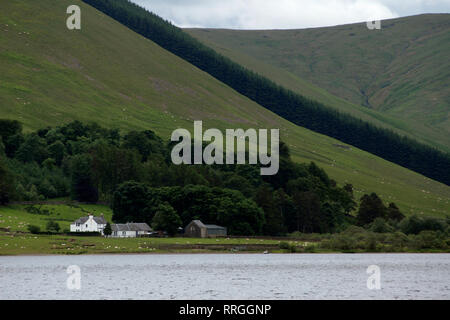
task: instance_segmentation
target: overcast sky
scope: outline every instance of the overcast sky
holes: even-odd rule
[[[450,0],[223,0],[219,1],[215,0],[131,0],[142,6],[181,27],[199,27],[245,29],[280,29],[318,27],[399,17],[424,13],[450,13]]]

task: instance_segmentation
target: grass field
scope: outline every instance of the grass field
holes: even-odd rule
[[[394,201],[407,215],[413,213],[443,216],[450,213],[450,187],[439,183],[353,147],[343,149],[341,142],[294,125],[279,117],[239,94],[222,83],[102,14],[78,0],[42,1],[0,1],[0,118],[20,119],[27,131],[49,126],[54,126],[74,120],[95,121],[106,127],[117,127],[123,130],[151,129],[167,141],[173,129],[181,127],[193,131],[193,120],[203,120],[204,128],[213,127],[223,130],[229,128],[280,128],[280,137],[290,147],[293,159],[298,162],[314,161],[324,168],[340,185],[349,182],[354,185],[356,199],[368,192],[376,192],[386,202]],[[78,4],[82,10],[82,30],[70,31],[65,27],[66,7],[72,4]],[[8,208],[11,216],[15,216],[14,208]],[[4,215],[4,209],[0,209],[0,214]],[[64,227],[68,222],[61,221]]]
[[[364,23],[321,28],[294,30],[259,30],[185,29],[192,35],[231,59],[267,77],[292,90],[369,121],[411,136],[416,139],[450,152],[450,90],[448,84],[450,69],[448,57],[450,53],[450,14],[436,14],[415,16],[383,21],[381,30],[369,30]]]
[[[114,238],[92,237],[63,236],[59,235],[36,235],[28,234],[14,235],[0,234],[0,255],[19,255],[42,254],[77,254],[130,253],[195,253],[218,252],[257,252],[261,253],[265,250],[269,249],[273,252],[281,251],[278,246],[280,240],[222,238],[218,239],[180,238]],[[297,245],[302,245],[302,242],[296,241]]]

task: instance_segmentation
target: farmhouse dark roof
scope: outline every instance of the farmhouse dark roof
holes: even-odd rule
[[[88,219],[88,217],[80,217],[79,219],[75,220],[75,223],[82,224],[84,224]]]
[[[95,221],[99,224],[107,224],[107,223],[106,219],[102,216],[98,217],[93,217],[94,221]]]
[[[94,215],[93,219],[96,223],[101,224],[107,224],[107,223],[106,219],[102,216],[96,217]],[[89,216],[84,216],[86,217],[81,217],[73,222],[76,224],[84,224],[87,220],[88,222]]]
[[[152,231],[152,229],[145,223],[127,223],[125,224],[113,224],[111,225],[112,231]]]

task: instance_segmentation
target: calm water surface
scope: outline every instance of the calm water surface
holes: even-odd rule
[[[450,299],[450,254],[246,254],[190,254],[165,255],[155,254],[153,255],[93,255],[71,256],[8,256],[0,257],[0,299]],[[70,265],[79,265],[81,272],[81,290],[68,290],[66,282],[69,275],[65,272]],[[366,272],[368,265],[378,265],[381,271],[381,290],[369,290],[366,285],[369,276]]]

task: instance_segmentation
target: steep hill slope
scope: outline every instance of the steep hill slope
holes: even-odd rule
[[[447,58],[450,54],[450,14],[441,15],[425,15],[382,21],[382,30],[368,30],[364,23],[322,28],[295,30],[275,30],[253,31],[210,29],[185,29],[189,33],[235,61],[253,70],[269,77],[284,86],[305,95],[379,125],[381,121],[385,127],[394,127],[400,133],[406,133],[419,140],[447,151],[450,151],[450,90],[448,84],[450,73],[450,64]]]
[[[382,128],[353,116],[342,112],[287,89],[275,83],[271,80],[248,69],[222,55],[164,19],[142,7],[128,0],[82,0],[137,33],[204,71],[248,98],[287,120],[295,124],[314,131],[342,141],[438,181],[450,186],[450,173],[447,169],[450,165],[450,155],[424,144]]]
[[[407,213],[413,212],[443,215],[450,212],[450,187],[444,185],[335,140],[294,125],[284,120],[239,94],[212,77],[142,37],[78,0],[64,0],[56,2],[49,0],[33,1],[0,2],[0,117],[21,120],[28,130],[67,122],[76,119],[85,121],[94,120],[105,126],[125,129],[152,129],[165,139],[169,139],[172,130],[181,127],[192,130],[193,120],[203,120],[206,127],[216,127],[221,129],[242,127],[281,128],[281,137],[291,148],[295,161],[315,161],[326,169],[334,179],[341,183],[348,181],[355,185],[357,198],[365,192],[376,191],[387,201],[395,201]],[[70,4],[78,4],[82,9],[82,30],[70,31],[65,27],[66,9]]]

